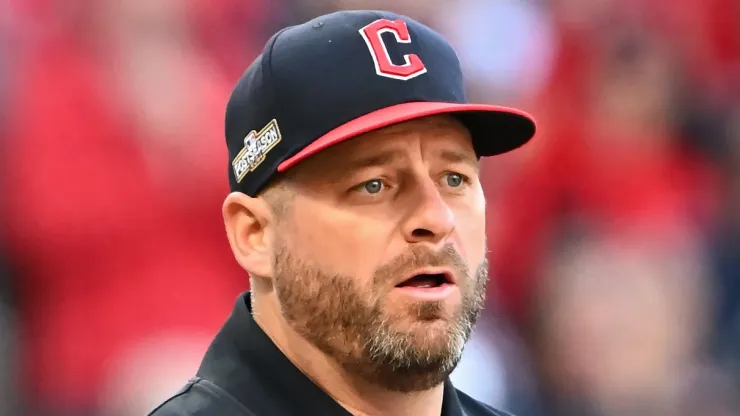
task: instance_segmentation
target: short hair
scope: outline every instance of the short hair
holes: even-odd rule
[[[275,178],[260,192],[259,197],[265,201],[269,207],[276,220],[279,221],[287,214],[291,205],[291,202],[294,196],[294,192],[290,187],[288,183],[289,179],[287,176],[283,175]]]

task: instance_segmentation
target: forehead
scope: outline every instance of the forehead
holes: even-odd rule
[[[384,143],[391,143],[405,140],[422,139],[435,140],[436,143],[441,143],[453,146],[468,148],[472,151],[472,143],[469,131],[456,119],[447,115],[439,115],[416,119],[396,124],[364,134],[337,146],[338,151],[357,151],[366,148],[373,148]]]
[[[306,165],[324,164],[329,162],[333,165],[351,164],[353,160],[384,151],[395,151],[400,152],[409,151],[420,146],[437,149],[443,151],[447,150],[470,155],[470,158],[475,158],[475,153],[469,131],[461,122],[451,116],[443,115],[441,116],[433,116],[407,121],[369,132],[333,146],[308,159]]]

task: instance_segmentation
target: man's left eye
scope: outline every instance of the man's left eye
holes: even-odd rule
[[[465,177],[458,173],[450,172],[443,177],[444,183],[448,186],[455,188],[459,187],[463,185],[465,181]]]

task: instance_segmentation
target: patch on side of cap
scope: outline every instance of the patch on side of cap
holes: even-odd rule
[[[253,130],[244,138],[244,146],[232,161],[234,173],[237,183],[240,183],[247,174],[255,170],[266,158],[267,153],[276,145],[280,142],[282,138],[277,122],[274,118],[264,127],[258,132]]]

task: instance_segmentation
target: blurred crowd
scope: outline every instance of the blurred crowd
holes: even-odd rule
[[[539,119],[539,135],[522,150],[484,162],[483,180],[489,203],[488,230],[492,281],[487,310],[454,377],[458,387],[479,399],[522,416],[734,416],[740,411],[740,2],[731,0],[1,0],[0,5],[0,373],[0,416],[139,416],[176,389],[196,370],[201,355],[249,280],[231,257],[219,210],[228,189],[223,128],[224,105],[233,84],[275,30],[336,9],[382,8],[408,15],[443,32],[458,50],[473,100],[521,107]]]

